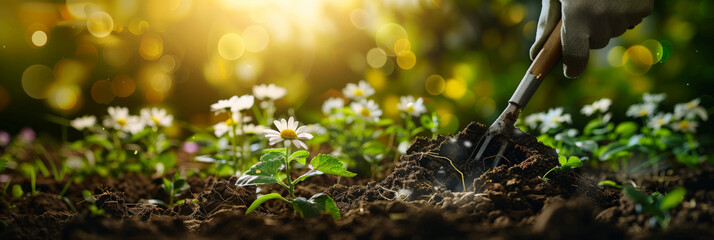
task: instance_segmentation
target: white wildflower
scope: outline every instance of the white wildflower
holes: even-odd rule
[[[670,124],[670,126],[674,131],[685,132],[695,133],[698,126],[698,122],[684,119],[685,120],[676,121]]]
[[[281,98],[285,96],[287,92],[288,91],[284,88],[280,87],[273,84],[265,85],[267,84],[263,84],[261,85],[257,85],[253,87],[253,92],[254,96],[260,100],[264,100],[266,99],[273,100],[273,101]]]
[[[251,108],[253,105],[255,100],[254,96],[250,95],[244,95],[240,97],[234,95],[230,99],[220,100],[218,102],[211,105],[211,111],[219,113],[227,111],[236,112]]]
[[[145,108],[140,111],[140,115],[145,124],[152,127],[170,127],[173,120],[173,116],[167,113],[166,109],[160,109],[155,107],[153,108]]]
[[[607,112],[612,102],[609,98],[603,98],[599,100],[594,102],[590,105],[586,105],[581,109],[581,113],[587,116],[591,116],[595,113],[603,113]]]
[[[129,110],[125,107],[109,107],[108,110],[109,115],[105,118],[104,122],[104,126],[118,130],[135,134],[144,129],[144,124],[140,117],[131,115],[128,114]]]
[[[708,116],[707,111],[703,107],[699,106],[700,101],[699,97],[686,103],[682,103],[675,105],[674,114],[675,119],[681,119],[683,118],[693,120],[696,116],[700,117],[704,121],[708,121]]]
[[[422,114],[426,112],[426,109],[424,105],[423,100],[421,97],[415,100],[413,96],[403,96],[401,97],[400,98],[400,103],[396,106],[399,110],[415,117],[419,117]]]
[[[94,116],[88,115],[90,116],[84,116],[76,118],[75,119],[70,121],[70,125],[74,128],[81,131],[82,130],[87,129],[93,127],[96,123],[96,117]]]
[[[545,113],[541,112],[537,112],[539,113],[534,113],[528,116],[524,119],[525,123],[525,125],[529,127],[531,129],[536,129],[538,125],[538,123],[542,121],[545,116]]]
[[[348,83],[344,89],[342,91],[345,96],[346,97],[350,99],[357,100],[361,100],[366,98],[374,94],[376,92],[375,91],[368,83],[363,80],[361,80],[358,84],[350,83]]]
[[[655,113],[654,112],[656,108],[656,105],[652,103],[644,103],[640,104],[636,104],[629,107],[626,113],[626,115],[631,117],[638,118],[643,117],[650,116]]]
[[[664,126],[670,123],[670,122],[672,118],[672,114],[670,113],[659,113],[653,117],[648,121],[647,126],[655,130],[658,130]]]
[[[380,110],[378,105],[372,100],[366,101],[365,100],[358,102],[351,102],[350,107],[355,114],[360,117],[368,121],[377,121],[382,114],[382,110]]]
[[[551,129],[557,128],[559,126],[563,123],[570,123],[572,122],[570,114],[563,114],[563,110],[562,106],[557,108],[547,110],[549,111],[543,116],[541,127],[541,132],[544,133]]]
[[[333,114],[333,111],[338,111],[343,108],[344,108],[345,103],[343,99],[341,98],[329,98],[323,103],[322,107],[322,111],[324,114],[329,115]],[[335,113],[338,114],[342,114],[340,113]]]
[[[270,145],[275,145],[276,143],[283,142],[286,147],[290,147],[292,144],[299,148],[307,149],[307,145],[301,140],[308,140],[314,138],[311,134],[306,131],[306,126],[298,127],[300,122],[296,121],[291,116],[287,122],[284,118],[280,121],[275,120],[274,123],[278,130],[278,131],[273,130],[269,129],[264,130],[264,134],[268,139]]]
[[[657,104],[665,100],[666,99],[666,95],[665,93],[655,94],[645,93],[643,96],[643,102],[648,103],[652,103]]]
[[[246,124],[242,127],[243,129],[242,133],[247,134],[251,134],[255,135],[263,132],[263,131],[268,128],[266,126],[253,124],[252,123],[250,124]]]

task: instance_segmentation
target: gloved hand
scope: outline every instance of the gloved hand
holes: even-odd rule
[[[536,35],[536,40],[530,50],[530,58],[534,59],[562,16],[561,37],[563,66],[566,77],[573,78],[581,75],[587,64],[589,56],[589,49],[597,49],[605,47],[608,43],[610,38],[618,36],[641,22],[643,18],[650,14],[653,9],[653,0],[542,0],[542,7]]]

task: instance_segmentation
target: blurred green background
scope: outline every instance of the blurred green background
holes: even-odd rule
[[[0,8],[0,129],[13,133],[26,126],[54,135],[60,134],[60,128],[47,120],[49,115],[71,118],[87,114],[104,115],[108,106],[129,106],[135,115],[140,107],[155,105],[166,107],[177,119],[204,127],[216,121],[209,111],[210,104],[233,95],[249,94],[254,84],[273,83],[288,88],[288,96],[278,101],[279,114],[295,114],[305,122],[319,122],[322,101],[339,93],[346,83],[365,79],[377,89],[376,98],[388,117],[396,117],[399,95],[412,95],[425,98],[427,107],[442,116],[445,133],[453,132],[472,121],[489,123],[498,115],[530,64],[528,51],[534,39],[541,1],[533,0],[454,1],[448,0],[175,0],[41,1],[1,0]],[[573,116],[576,127],[587,121],[579,112],[581,106],[604,97],[613,99],[614,119],[623,119],[628,106],[637,102],[644,92],[663,92],[669,95],[664,108],[671,110],[672,105],[700,97],[704,107],[711,108],[714,71],[712,48],[714,41],[714,2],[710,0],[680,0],[676,1],[655,1],[655,11],[638,26],[610,42],[604,49],[592,50],[587,71],[578,79],[566,79],[557,65],[533,98],[525,114],[563,105]],[[705,124],[699,132],[711,132],[711,127]],[[170,133],[180,136],[181,128]]]

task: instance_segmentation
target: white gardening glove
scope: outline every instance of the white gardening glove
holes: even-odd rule
[[[605,47],[608,43],[610,38],[618,36],[641,22],[643,18],[650,14],[653,9],[653,0],[542,0],[542,7],[536,35],[536,40],[530,50],[530,56],[533,60],[562,16],[561,36],[563,65],[565,77],[574,78],[582,74],[587,64],[589,56],[589,49],[597,49]]]

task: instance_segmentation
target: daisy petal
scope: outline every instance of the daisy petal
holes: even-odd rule
[[[285,147],[290,147],[291,143],[291,140],[285,140],[284,143]]]

